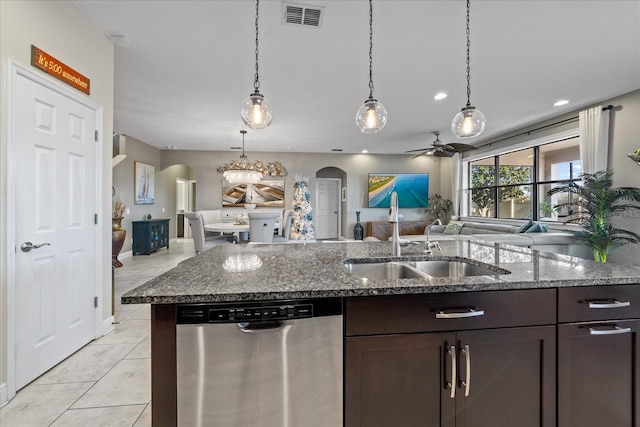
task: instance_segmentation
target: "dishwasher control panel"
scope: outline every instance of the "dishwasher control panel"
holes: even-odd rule
[[[220,309],[210,309],[208,312],[208,319],[209,323],[229,322],[247,322],[295,319],[312,317],[313,313],[313,307],[309,303],[302,305],[286,305],[257,308],[244,308],[244,307]]]
[[[176,309],[176,324],[239,323],[269,321],[276,321],[307,318],[342,314],[342,302],[340,298],[324,298],[320,299],[310,299],[252,302],[222,303],[201,303],[177,304]]]

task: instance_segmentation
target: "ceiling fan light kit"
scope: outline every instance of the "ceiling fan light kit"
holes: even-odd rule
[[[470,77],[470,0],[467,0],[466,29],[467,49],[466,47],[467,81],[467,104],[454,118],[451,125],[451,130],[456,137],[463,139],[477,137],[484,131],[486,124],[486,118],[483,113],[471,105],[470,98],[471,94]]]
[[[268,127],[272,121],[272,110],[270,105],[264,97],[259,91],[260,84],[259,79],[259,24],[259,0],[256,0],[255,37],[255,68],[254,91],[245,101],[241,111],[241,117],[244,123],[249,127],[253,129],[260,129]]]
[[[373,18],[373,13],[372,0],[369,0],[369,84],[370,92],[369,97],[358,110],[356,116],[356,124],[363,133],[376,133],[382,130],[386,124],[388,114],[386,108],[373,97],[373,92],[374,88],[372,74]]]
[[[448,158],[454,156],[455,154],[477,149],[477,148],[469,144],[457,143],[443,143],[439,138],[440,131],[435,131],[432,133],[436,136],[436,140],[432,142],[432,147],[406,151],[406,153],[412,153],[417,152],[418,154],[413,155],[411,159],[426,155],[437,157],[446,157]]]

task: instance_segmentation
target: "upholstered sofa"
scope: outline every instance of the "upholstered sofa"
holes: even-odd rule
[[[519,233],[520,225],[499,224],[488,222],[463,221],[462,226],[457,234],[444,234],[445,225],[433,225],[430,230],[430,239],[435,241],[442,240],[471,240],[475,239],[489,241],[534,249],[542,251],[579,257],[589,259],[594,259],[591,249],[576,238],[570,232],[558,227],[548,226],[547,232],[541,232]],[[411,241],[423,241],[427,239],[425,227],[430,224],[426,222],[422,230],[415,226],[410,227],[411,233],[404,233],[405,228],[400,228],[401,239]],[[387,240],[392,233],[387,232],[386,227],[381,228],[373,226],[367,227],[368,236],[381,240]]]

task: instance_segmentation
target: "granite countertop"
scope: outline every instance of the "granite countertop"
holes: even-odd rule
[[[424,255],[425,245],[412,245],[402,248],[402,258],[392,258],[390,242],[310,243],[255,245],[219,245],[201,255],[185,260],[176,267],[123,295],[122,304],[154,303],[161,304],[266,300],[280,300],[284,299],[455,292],[627,284],[640,284],[640,267],[603,264],[562,255],[556,255],[513,246],[478,240],[463,241],[440,241],[441,251],[435,250],[433,255]],[[361,278],[348,272],[343,263],[346,259],[376,258],[382,261],[427,259],[435,257],[442,259],[467,258],[472,263],[486,263],[508,270],[510,274],[448,278],[377,280]]]

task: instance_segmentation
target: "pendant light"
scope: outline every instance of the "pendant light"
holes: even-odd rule
[[[370,93],[369,97],[358,110],[356,116],[356,123],[359,129],[364,133],[376,133],[382,130],[385,126],[388,114],[386,108],[373,97],[373,93],[374,87],[372,77],[372,40],[373,31],[372,27],[373,23],[372,0],[369,0],[369,85]]]
[[[230,168],[224,171],[223,174],[224,178],[231,184],[254,184],[260,181],[262,177],[262,173],[256,169],[256,165],[252,162],[249,162],[247,157],[244,152],[244,137],[247,132],[246,130],[240,130],[243,142],[242,147],[242,154],[239,162],[232,162]]]
[[[268,127],[271,123],[272,119],[272,111],[269,103],[259,91],[260,84],[259,79],[259,63],[258,59],[259,55],[259,29],[258,25],[259,19],[259,0],[256,0],[255,37],[255,69],[254,92],[245,101],[241,113],[242,120],[247,126],[253,129],[260,129]]]
[[[451,125],[451,130],[456,137],[463,139],[477,137],[484,131],[486,123],[486,119],[483,113],[470,104],[470,98],[471,93],[470,84],[470,31],[469,27],[470,21],[470,0],[467,0],[466,30],[467,46],[466,54],[467,72],[467,104],[454,118]]]

